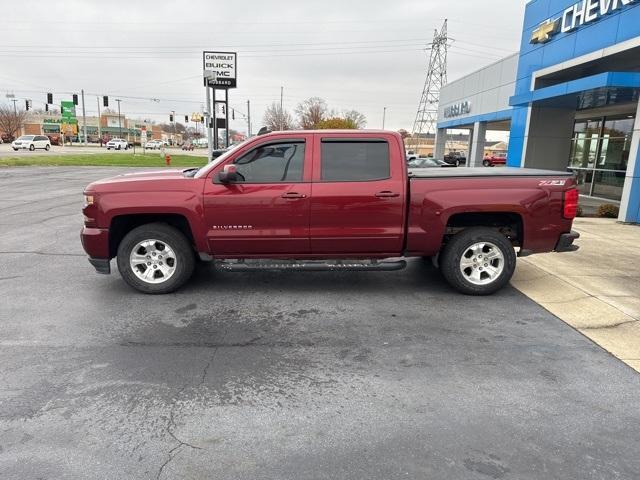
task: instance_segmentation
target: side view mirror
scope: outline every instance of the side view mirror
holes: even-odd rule
[[[240,180],[240,176],[237,172],[237,166],[234,164],[229,164],[224,166],[224,169],[218,175],[218,179],[221,183],[225,184],[232,183],[236,182]]]

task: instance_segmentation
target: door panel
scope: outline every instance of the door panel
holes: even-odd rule
[[[205,183],[204,196],[204,214],[208,232],[208,242],[211,253],[215,256],[253,256],[274,254],[283,255],[304,255],[310,253],[309,230],[309,220],[311,189],[312,136],[297,135],[294,140],[281,139],[275,142],[266,140],[215,169]],[[224,165],[234,163],[242,177],[238,183],[223,184],[216,181],[218,172],[222,171]]]
[[[405,177],[398,167],[404,163],[395,158],[399,150],[391,145],[393,138],[374,139],[370,137],[357,140],[350,138],[343,139],[334,135],[329,137],[319,135],[314,144],[314,181],[312,189],[310,234],[312,254],[398,254],[402,251],[404,239],[405,197]]]

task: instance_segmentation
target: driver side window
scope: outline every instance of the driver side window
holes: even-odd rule
[[[238,183],[291,183],[302,182],[305,153],[305,141],[292,141],[284,143],[263,144],[234,161],[240,178]]]

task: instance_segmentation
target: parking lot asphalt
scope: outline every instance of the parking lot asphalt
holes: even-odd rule
[[[417,259],[401,272],[228,273],[203,265],[189,285],[171,296],[144,296],[129,289],[117,274],[98,276],[86,260],[79,242],[83,185],[127,169],[25,167],[0,170],[0,475],[5,479],[45,478],[402,479],[636,479],[640,470],[640,379],[637,373],[511,287],[488,298],[464,297],[448,288],[434,269]]]

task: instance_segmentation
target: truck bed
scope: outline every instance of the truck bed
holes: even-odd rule
[[[480,167],[459,167],[457,168],[421,168],[409,169],[409,178],[413,179],[432,178],[455,177],[560,177],[558,176],[570,177],[574,175],[572,172],[566,172],[538,169],[507,167],[494,168]]]

